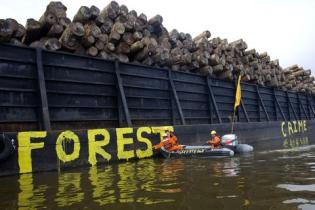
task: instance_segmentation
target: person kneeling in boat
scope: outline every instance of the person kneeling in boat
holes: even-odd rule
[[[177,142],[177,138],[172,131],[167,130],[166,132],[166,136],[164,138],[159,144],[154,146],[154,149],[161,149],[159,148],[164,147],[167,151],[171,152],[173,151],[177,151],[183,149],[184,147],[183,145],[179,145]]]
[[[221,139],[217,134],[215,130],[212,130],[211,133],[211,140],[207,141],[207,144],[211,145],[212,148],[220,148],[221,144]]]

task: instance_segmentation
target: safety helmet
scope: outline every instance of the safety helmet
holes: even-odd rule
[[[164,140],[168,137],[165,133],[163,136],[162,134],[162,140]]]
[[[215,129],[214,131],[213,129],[211,132],[211,135],[215,135],[216,133]]]

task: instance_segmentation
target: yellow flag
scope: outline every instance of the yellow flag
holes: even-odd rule
[[[240,84],[241,80],[241,75],[239,75],[238,80],[236,91],[235,97],[234,112],[239,105],[240,105],[241,97],[241,82]]]

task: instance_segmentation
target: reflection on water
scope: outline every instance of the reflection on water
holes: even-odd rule
[[[298,209],[305,210],[314,210],[315,208],[315,200],[308,200],[300,198],[296,198],[298,199],[293,199],[284,201],[283,203],[286,204],[298,204]]]
[[[117,185],[119,189],[119,202],[121,203],[125,203],[134,202],[135,196],[134,197],[136,190],[137,192],[137,185],[135,175],[136,177],[136,170],[134,166],[134,163],[126,162],[128,163],[123,163],[118,165],[118,170],[119,180],[117,183]]]
[[[116,200],[115,195],[115,191],[113,188],[113,181],[115,177],[115,173],[113,172],[113,168],[110,164],[108,167],[104,168],[98,168],[95,166],[91,167],[89,171],[89,179],[91,184],[92,190],[92,197],[95,202],[100,206],[103,206],[109,204],[115,203]]]
[[[33,183],[33,179],[32,174],[22,174],[20,177],[19,181],[20,187],[20,192],[18,195],[18,205],[20,210],[33,209],[43,206],[45,200],[44,193],[48,187],[45,185],[40,185],[35,188]]]
[[[114,210],[119,209],[168,209],[289,209],[315,209],[315,183],[314,160],[315,152],[314,148],[306,150],[294,150],[271,153],[258,153],[248,156],[239,156],[231,158],[215,159],[147,159],[138,161],[71,170],[60,173],[55,172],[32,174],[24,174],[17,177],[6,177],[0,178],[0,196],[3,201],[0,205],[0,209],[35,209],[39,208],[58,209],[95,209],[102,208]]]
[[[315,184],[307,185],[302,185],[286,184],[279,184],[277,187],[286,189],[293,192],[300,191],[311,191],[315,192]]]
[[[70,173],[65,173],[59,174],[58,179],[58,193],[57,191],[55,202],[56,202],[58,206],[70,206],[76,203],[77,203],[81,202],[84,198],[84,193],[82,192],[81,183],[81,173],[74,173],[68,172]]]

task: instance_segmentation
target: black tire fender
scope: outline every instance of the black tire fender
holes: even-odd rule
[[[5,160],[11,155],[15,152],[16,148],[15,141],[13,139],[9,139],[8,137],[3,134],[1,135],[0,136],[0,145],[1,143],[0,150],[0,162]]]

